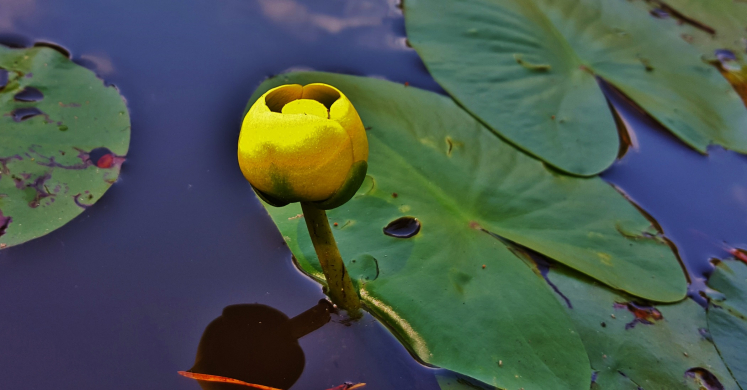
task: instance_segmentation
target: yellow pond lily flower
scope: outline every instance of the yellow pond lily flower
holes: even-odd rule
[[[296,84],[279,86],[265,93],[252,106],[243,120],[238,147],[238,161],[243,174],[261,198],[272,205],[281,206],[293,202],[314,202],[318,208],[330,209],[346,203],[361,185],[367,169],[368,143],[365,130],[357,111],[343,93],[330,85],[316,83],[303,86]]]

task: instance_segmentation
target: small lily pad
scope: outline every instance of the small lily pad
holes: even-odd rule
[[[64,225],[97,201],[117,179],[128,150],[130,135],[130,120],[126,104],[115,87],[106,85],[89,70],[75,64],[66,56],[49,47],[34,47],[26,49],[13,49],[0,46],[0,65],[5,83],[0,89],[0,137],[4,141],[0,145],[0,248],[10,247],[44,235]]]
[[[742,389],[747,389],[747,328],[747,263],[731,260],[718,262],[715,269],[708,282],[709,286],[721,294],[711,294],[708,310],[708,321],[710,333],[724,361]]]
[[[686,287],[684,273],[669,246],[646,218],[620,194],[598,178],[575,178],[549,171],[540,161],[530,158],[498,138],[447,97],[382,80],[312,72],[281,75],[263,83],[254,94],[253,100],[269,89],[282,84],[322,82],[336,86],[348,96],[368,127],[369,169],[364,184],[350,202],[328,212],[339,248],[366,308],[388,325],[410,350],[423,362],[456,371],[498,388],[577,389],[588,388],[591,377],[587,356],[563,308],[524,262],[512,253],[504,238],[528,246],[612,286],[653,300],[674,301],[684,298]],[[322,282],[321,270],[298,204],[278,208],[265,205],[303,271]]]

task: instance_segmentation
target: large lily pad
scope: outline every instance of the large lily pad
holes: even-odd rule
[[[718,263],[707,284],[721,294],[711,294],[708,310],[708,319],[709,329],[723,359],[742,389],[747,389],[747,337],[747,264],[735,261],[724,261]]]
[[[48,233],[64,225],[99,199],[117,178],[129,146],[130,122],[125,102],[114,87],[107,86],[90,71],[73,63],[70,59],[53,49],[46,47],[35,47],[27,49],[12,49],[0,46],[0,137],[3,141],[0,145],[0,248],[16,245]]]
[[[369,130],[369,175],[358,193],[349,203],[327,213],[337,225],[334,230],[342,255],[368,309],[394,330],[415,355],[425,362],[457,371],[498,387],[576,389],[588,387],[590,376],[588,361],[577,336],[557,302],[526,265],[512,254],[496,235],[524,244],[613,286],[653,300],[674,301],[684,297],[686,284],[682,270],[671,250],[641,214],[616,191],[599,179],[574,178],[547,171],[541,163],[500,140],[450,99],[428,92],[380,80],[312,72],[287,74],[264,82],[252,99],[278,84],[324,82],[338,87],[350,98]],[[302,218],[298,204],[281,208],[267,207],[303,271],[322,281],[321,271]],[[419,231],[409,239],[387,236],[383,229],[396,220],[397,234]]]
[[[681,39],[670,34],[653,18],[642,17],[638,6],[627,1],[587,0],[408,0],[404,2],[408,40],[420,55],[436,80],[459,102],[493,130],[521,148],[563,171],[581,175],[600,173],[616,159],[619,143],[615,122],[597,82],[601,78],[618,88],[683,141],[704,154],[711,143],[747,153],[747,110],[737,94],[715,68],[702,61],[699,51]]]
[[[689,299],[677,303],[654,305],[608,288],[563,266],[538,263],[537,272],[544,275],[559,301],[563,303],[583,341],[595,373],[595,389],[630,389],[665,390],[682,388],[694,389],[736,389],[737,385],[722,360],[707,332],[706,312],[700,305]],[[714,383],[713,377],[723,386],[700,387],[708,382]]]

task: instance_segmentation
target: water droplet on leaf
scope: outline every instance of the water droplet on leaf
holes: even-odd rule
[[[14,97],[15,101],[30,102],[37,102],[43,100],[44,96],[42,92],[36,88],[32,87],[26,87],[21,91],[17,93]]]
[[[38,109],[34,107],[25,107],[23,108],[19,108],[13,111],[12,114],[13,119],[17,122],[21,122],[31,118],[38,115],[42,115],[44,113]]]
[[[719,49],[715,51],[715,55],[721,66],[724,70],[733,71],[740,71],[741,67],[737,60],[736,55],[732,51],[725,49]]]
[[[409,238],[418,234],[421,228],[421,224],[417,218],[407,216],[399,218],[389,223],[383,230],[384,234],[392,237],[401,238]]]
[[[656,8],[652,10],[651,9],[650,13],[653,17],[657,18],[662,19],[668,18],[670,16],[668,12],[663,9],[659,8]]]

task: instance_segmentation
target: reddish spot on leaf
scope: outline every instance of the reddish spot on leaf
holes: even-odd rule
[[[729,253],[735,257],[735,258],[740,260],[743,262],[747,263],[747,252],[743,249],[733,248],[729,248]]]
[[[96,165],[100,168],[110,168],[113,164],[113,157],[110,153],[106,155],[102,156],[98,161]]]
[[[656,321],[663,319],[663,316],[659,310],[654,307],[640,304],[633,302],[629,302],[625,303],[615,303],[614,306],[616,309],[625,308],[631,312],[636,318],[625,326],[626,329],[630,329],[634,327],[636,323],[651,325]]]
[[[103,147],[94,149],[89,152],[89,158],[91,162],[95,165],[100,168],[111,168],[114,162],[114,155],[108,148]]]

